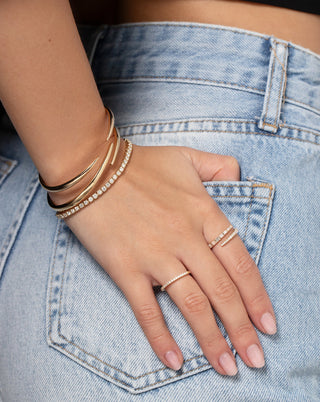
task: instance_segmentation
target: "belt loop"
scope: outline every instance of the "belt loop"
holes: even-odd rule
[[[268,71],[268,75],[265,93],[262,113],[258,125],[260,129],[271,132],[276,133],[278,129],[280,121],[281,108],[284,97],[286,85],[286,80],[287,76],[286,71],[287,67],[288,45],[286,42],[277,40],[271,36],[270,41],[270,58]]]
[[[77,27],[82,42],[88,58],[90,64],[92,67],[92,64],[95,52],[99,41],[104,33],[106,29],[107,25],[101,25],[97,26],[91,25],[85,25],[79,24]]]

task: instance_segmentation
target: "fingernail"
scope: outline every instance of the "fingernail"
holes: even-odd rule
[[[182,365],[179,360],[178,355],[173,351],[169,351],[165,353],[165,358],[169,364],[169,367],[176,371],[180,369]]]
[[[232,376],[236,375],[238,371],[237,367],[234,361],[230,355],[229,353],[225,352],[220,356],[219,361],[220,364],[226,373],[227,375]]]
[[[277,331],[276,323],[271,313],[268,312],[263,314],[260,321],[266,332],[271,335],[275,334]]]
[[[258,345],[254,344],[250,346],[249,346],[247,350],[247,355],[249,359],[254,367],[259,368],[263,367],[265,364],[265,362],[263,354]]]

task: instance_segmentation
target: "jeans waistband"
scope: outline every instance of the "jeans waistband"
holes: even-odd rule
[[[132,23],[116,25],[103,25],[94,31],[90,56],[95,77],[98,83],[115,81],[146,80],[184,81],[190,83],[206,85],[215,85],[253,92],[265,95],[265,103],[260,122],[261,128],[273,130],[273,124],[277,119],[277,110],[284,101],[320,113],[320,55],[292,43],[269,36],[236,28],[198,23],[166,22],[148,22],[146,23]],[[80,33],[85,27],[79,26]]]

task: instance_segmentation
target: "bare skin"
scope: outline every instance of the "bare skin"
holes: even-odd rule
[[[239,167],[235,158],[202,152],[185,147],[150,147],[134,146],[131,160],[124,174],[108,193],[66,221],[77,237],[124,292],[153,349],[163,363],[174,369],[180,368],[183,361],[181,351],[167,328],[153,292],[153,286],[161,284],[187,269],[193,273],[167,287],[168,292],[188,321],[210,363],[221,375],[234,375],[237,371],[233,355],[217,326],[212,311],[212,306],[220,317],[240,357],[250,367],[262,367],[264,363],[263,352],[255,327],[265,333],[276,333],[275,315],[257,268],[238,235],[223,248],[209,249],[207,243],[228,226],[228,220],[205,190],[201,181],[214,180],[239,180]],[[77,31],[68,0],[8,0],[0,2],[0,98],[41,175],[48,185],[56,185],[72,177],[84,169],[103,149],[103,142],[110,123],[105,111]],[[142,15],[144,2],[136,2],[135,19],[152,19],[152,5],[147,15]],[[189,3],[183,11],[191,13],[191,5],[203,3],[205,10],[209,2],[192,1],[175,1],[170,6]],[[169,14],[173,19],[188,18],[180,8],[177,13]],[[129,12],[117,21],[134,20],[133,15],[128,5]],[[157,16],[164,6],[170,2],[158,0]]]

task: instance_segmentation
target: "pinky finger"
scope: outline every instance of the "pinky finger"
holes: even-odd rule
[[[183,357],[181,351],[167,328],[162,312],[154,294],[152,287],[149,281],[139,281],[135,286],[131,286],[129,291],[125,294],[140,325],[144,332],[152,348],[161,361],[170,368],[174,370],[179,370],[183,363]]]

